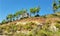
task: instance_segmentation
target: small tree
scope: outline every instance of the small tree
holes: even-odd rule
[[[14,15],[14,18],[15,16],[17,21],[19,17],[19,12],[16,12]]]
[[[31,8],[30,11],[30,16],[31,14],[31,13],[35,15],[36,11],[35,8]]]
[[[60,0],[57,2],[59,2],[59,6],[58,6],[60,9]]]
[[[40,8],[41,7],[34,7],[36,8],[32,8],[31,7],[30,12],[35,15],[36,12],[38,14],[36,16],[39,16],[38,12],[39,14]]]
[[[2,24],[5,24],[6,22],[6,20],[4,20],[3,19]]]
[[[38,12],[39,14],[40,8],[39,6],[35,8],[35,12],[37,13],[36,17],[40,16],[39,15]]]
[[[24,14],[28,12],[27,11],[26,9],[22,9],[19,13],[21,16],[19,17],[23,18],[27,15]]]
[[[6,19],[10,22],[12,21],[13,15],[11,14],[9,14]]]
[[[53,8],[54,14],[58,8],[55,0],[54,0],[53,4]]]

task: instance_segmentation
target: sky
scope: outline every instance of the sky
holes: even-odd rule
[[[0,22],[4,19],[6,19],[6,16],[9,14],[13,14],[19,10],[21,10],[23,7],[23,9],[27,9],[28,11],[29,12],[30,12],[29,9],[35,7],[37,7],[39,5],[41,9],[40,10],[39,14],[42,15],[50,14],[53,13],[52,8],[52,2],[54,1],[50,0],[0,0]]]

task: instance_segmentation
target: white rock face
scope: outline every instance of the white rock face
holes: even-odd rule
[[[20,24],[24,25],[28,22],[17,22],[16,25]]]
[[[27,23],[31,23],[27,21],[25,22],[17,22],[16,25],[20,24],[25,25]],[[37,25],[42,24],[36,21],[31,21],[34,23],[39,24]]]
[[[6,35],[0,35],[1,36],[8,36]]]
[[[20,33],[20,31],[16,31],[16,33]]]
[[[29,34],[29,31],[24,31],[26,30],[22,31],[21,32],[21,33],[28,34]]]
[[[57,26],[51,25],[49,28],[50,31],[55,32],[59,29],[55,27]]]

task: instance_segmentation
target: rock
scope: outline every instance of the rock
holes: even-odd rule
[[[59,29],[55,27],[57,26],[51,25],[49,28],[50,31],[55,32]]]

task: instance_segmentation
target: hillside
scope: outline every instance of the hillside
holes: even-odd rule
[[[18,20],[17,20],[10,22],[0,25],[0,35],[9,36],[60,36],[60,19],[59,15],[60,17],[59,13],[57,14],[56,12],[54,15],[50,14],[51,15],[44,16],[47,18],[41,17],[33,17],[25,18]],[[56,15],[57,15],[57,16],[56,17]]]

